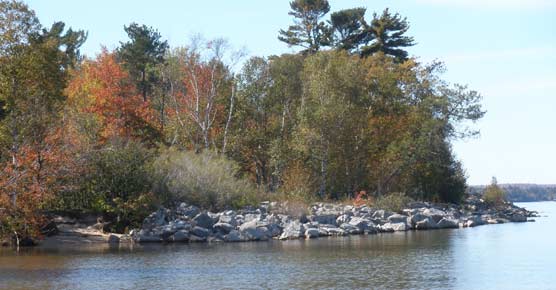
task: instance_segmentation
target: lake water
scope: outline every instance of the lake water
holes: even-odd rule
[[[76,249],[26,249],[16,253],[12,250],[0,249],[0,289],[292,289],[521,289],[556,289],[556,202],[520,203],[529,210],[537,210],[542,216],[534,223],[492,225],[466,229],[424,231],[339,238],[324,238],[313,240],[259,242],[228,244],[192,244],[135,246],[131,248],[112,248],[105,246]]]

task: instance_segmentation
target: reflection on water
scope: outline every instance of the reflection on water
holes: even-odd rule
[[[550,289],[556,252],[552,243],[554,236],[548,229],[556,225],[556,203],[529,203],[527,207],[545,212],[550,217],[538,219],[537,223],[495,225],[469,229],[414,232],[340,238],[328,238],[305,241],[281,241],[225,244],[156,245],[111,247],[106,245],[82,248],[27,249],[18,253],[8,250],[0,250],[0,289],[148,289],[295,288],[312,289],[317,288],[432,289]]]

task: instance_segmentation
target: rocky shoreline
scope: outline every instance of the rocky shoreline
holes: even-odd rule
[[[323,203],[315,203],[307,210],[292,209],[287,203],[283,204],[264,202],[259,206],[236,211],[232,210],[214,213],[183,203],[173,209],[162,208],[148,216],[144,221],[140,229],[133,230],[127,235],[114,234],[102,232],[102,223],[87,226],[74,220],[58,217],[56,224],[56,233],[43,242],[48,243],[71,243],[76,244],[91,243],[164,243],[213,242],[235,242],[300,239],[306,239],[323,237],[386,233],[403,231],[474,227],[479,225],[534,221],[530,218],[537,216],[535,212],[528,211],[509,203],[496,207],[490,206],[476,196],[469,196],[462,205],[446,204],[436,204],[425,202],[412,202],[400,212],[395,212],[363,206]]]

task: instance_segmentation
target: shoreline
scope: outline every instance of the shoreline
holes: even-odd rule
[[[411,202],[401,212],[395,212],[363,206],[357,206],[332,203],[314,203],[305,213],[293,205],[264,202],[259,206],[235,211],[231,210],[214,213],[183,203],[174,209],[161,208],[147,217],[140,229],[133,230],[128,234],[103,233],[101,224],[86,225],[77,220],[61,217],[55,219],[56,234],[49,236],[39,242],[37,247],[62,246],[78,247],[82,245],[105,244],[188,243],[208,243],[306,239],[341,236],[360,235],[425,230],[474,227],[483,225],[534,221],[533,217],[538,217],[537,213],[509,203],[496,207],[490,206],[476,196],[470,196],[461,205],[449,204],[437,204],[425,202]]]

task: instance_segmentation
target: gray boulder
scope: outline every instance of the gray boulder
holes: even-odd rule
[[[212,216],[205,212],[199,214],[193,218],[193,221],[195,221],[197,226],[200,227],[207,229],[211,229],[216,222],[216,221]]]
[[[191,205],[193,206],[188,206],[184,203],[182,203],[178,208],[176,211],[177,214],[188,218],[192,218],[198,215],[201,211],[198,207]]]
[[[175,232],[171,238],[170,240],[173,242],[185,242],[189,241],[189,232],[185,230],[180,230],[176,232]]]
[[[258,221],[254,219],[250,221],[245,223],[240,226],[239,230],[242,236],[249,240],[268,240],[268,239],[271,235],[266,226],[267,224],[266,223],[258,222]]]
[[[310,228],[305,231],[305,237],[308,239],[315,238],[319,237],[319,229],[315,228]]]
[[[436,223],[437,223],[442,219],[447,216],[446,212],[443,211],[435,208],[426,208],[422,213],[422,214],[431,218],[432,218],[433,222]]]
[[[313,222],[317,222],[320,224],[331,224],[335,225],[337,216],[333,214],[323,214],[321,215],[314,215],[309,217],[309,220]]]
[[[444,218],[440,220],[436,225],[437,228],[445,229],[446,228],[459,228],[459,225],[457,220],[449,218]]]
[[[407,219],[407,216],[399,214],[393,214],[387,218],[390,223],[406,223]]]
[[[224,240],[228,242],[240,242],[245,240],[246,239],[242,237],[241,233],[237,230],[232,230],[230,233],[225,236]]]
[[[414,228],[417,230],[421,230],[432,229],[436,227],[436,224],[431,217],[427,217],[423,219],[416,222]]]
[[[341,230],[342,229],[346,232],[353,235],[354,234],[360,234],[364,232],[358,227],[348,223],[344,223],[340,225]]]
[[[398,222],[396,223],[387,223],[381,226],[381,228],[382,230],[387,232],[400,231],[405,231],[409,230],[409,227],[406,222]]]
[[[230,224],[221,222],[217,222],[219,223],[214,224],[213,229],[217,232],[223,234],[227,234],[231,232],[231,231],[236,228]]]
[[[190,234],[195,236],[197,237],[204,238],[208,237],[210,233],[208,229],[203,227],[195,226],[190,232]]]
[[[304,228],[302,224],[298,221],[292,221],[285,226],[283,231],[279,238],[279,239],[283,240],[288,239],[298,239],[304,236]]]
[[[368,231],[370,223],[371,224],[373,223],[369,220],[365,218],[359,217],[352,217],[350,221],[349,220],[349,224],[354,226],[358,228],[362,232]]]

